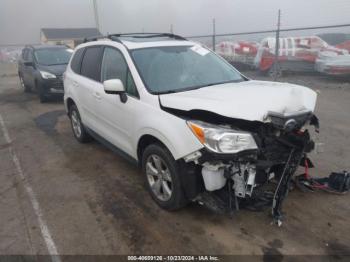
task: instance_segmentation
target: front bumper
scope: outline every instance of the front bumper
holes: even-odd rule
[[[39,81],[39,85],[40,85],[39,89],[43,94],[48,95],[52,95],[63,96],[64,94],[64,89],[62,76],[57,76],[57,78],[53,79],[42,79]]]
[[[313,141],[311,140],[307,131],[301,134],[294,134],[293,137],[288,136],[275,139],[268,139],[264,142],[270,144],[255,151],[252,150],[233,155],[224,155],[220,156],[204,150],[201,151],[202,155],[198,160],[199,164],[203,163],[202,174],[204,187],[206,191],[217,196],[221,203],[220,206],[226,206],[229,213],[234,209],[238,210],[243,207],[253,210],[257,210],[264,206],[265,207],[270,206],[274,222],[280,226],[283,217],[282,208],[283,203],[288,193],[290,182],[298,167],[308,160],[307,153],[313,150]],[[207,165],[212,170],[211,177],[208,178],[208,171]]]
[[[315,127],[315,131],[318,132],[319,125],[317,117],[309,112],[300,115],[282,116],[275,114],[269,114],[271,123],[263,124],[259,127],[254,128],[255,132],[251,130],[258,147],[256,150],[248,150],[233,154],[217,154],[205,149],[200,150],[196,163],[201,167],[203,190],[204,194],[214,195],[216,199],[220,199],[221,203],[219,206],[225,206],[230,211],[234,205],[237,210],[241,207],[255,209],[263,205],[272,207],[272,215],[276,223],[280,225],[282,218],[282,204],[287,195],[290,182],[299,165],[303,165],[306,161],[310,161],[306,154],[314,150],[315,144],[311,138],[308,130],[303,128],[306,122]],[[290,125],[290,120],[294,120],[294,125]],[[202,193],[198,197],[203,202]]]

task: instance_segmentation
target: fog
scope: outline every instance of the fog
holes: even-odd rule
[[[212,27],[212,18],[216,18],[217,33],[222,33],[263,30],[275,28],[278,8],[282,10],[282,28],[299,27],[349,23],[350,1],[345,0],[231,0],[109,0],[97,0],[100,29],[102,33],[135,32],[139,31],[156,32],[165,31],[169,32],[171,23],[175,33],[183,35],[198,35],[211,33]],[[93,9],[93,0],[0,0],[0,45],[13,44],[38,43],[40,39],[40,28],[49,27],[55,28],[84,27],[96,27]],[[350,32],[350,27],[337,30]]]

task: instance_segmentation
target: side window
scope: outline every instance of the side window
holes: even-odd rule
[[[75,73],[80,74],[81,64],[83,54],[85,49],[83,48],[79,48],[75,53],[73,58],[72,59],[71,64],[71,68]]]
[[[126,62],[121,52],[114,48],[106,47],[104,53],[102,63],[101,74],[101,78],[102,82],[106,80],[113,79],[119,79],[122,81],[127,93],[133,96],[138,97],[136,86],[129,70]]]
[[[128,70],[127,74],[126,87],[126,92],[131,95],[137,97],[139,97],[135,83],[129,69]]]
[[[101,69],[101,60],[103,48],[99,46],[94,46],[92,47],[88,47],[85,52],[84,55],[81,65],[81,75],[82,75],[96,81],[100,81]]]

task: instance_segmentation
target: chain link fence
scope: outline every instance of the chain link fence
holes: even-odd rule
[[[350,24],[346,24],[306,27],[300,28],[279,28],[268,30],[249,32],[244,32],[216,34],[215,21],[213,21],[213,34],[209,35],[187,36],[186,38],[203,44],[210,48],[222,56],[229,62],[241,70],[256,70],[269,75],[276,80],[281,77],[284,73],[291,72],[315,72],[334,76],[345,75],[350,75]]]
[[[268,75],[272,78],[276,80],[282,76],[285,72],[315,72],[334,76],[345,75],[350,75],[350,24],[346,24],[319,26],[299,28],[279,28],[278,26],[274,29],[250,32],[242,32],[219,34],[215,24],[215,20],[213,20],[212,34],[207,35],[187,36],[186,38],[203,44],[215,51],[229,62],[241,70],[256,70]],[[0,63],[15,63],[20,56],[23,45],[0,45]]]

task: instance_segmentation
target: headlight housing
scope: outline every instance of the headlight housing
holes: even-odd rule
[[[205,147],[214,152],[218,153],[227,154],[231,154],[246,150],[256,149],[258,148],[255,141],[253,137],[250,133],[210,124],[200,121],[191,120],[186,122],[194,134]]]
[[[43,79],[54,79],[57,77],[53,74],[45,71],[40,71],[40,73]]]

